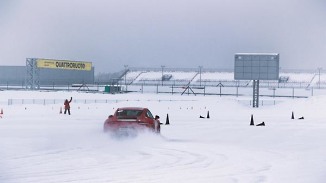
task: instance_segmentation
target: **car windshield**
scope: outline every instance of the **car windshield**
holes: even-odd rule
[[[143,110],[118,110],[116,114],[117,118],[122,119],[131,119],[136,118],[141,115],[142,111]]]
[[[153,119],[154,118],[151,112],[148,110],[146,114],[148,117]]]

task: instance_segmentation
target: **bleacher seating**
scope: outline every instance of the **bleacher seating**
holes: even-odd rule
[[[215,86],[222,82],[226,86],[246,86],[251,85],[251,81],[242,81],[234,80],[234,72],[211,72],[213,71],[208,72],[186,71],[167,71],[163,72],[159,70],[155,71],[144,71],[130,70],[122,78],[126,80],[128,84],[133,84],[137,85],[141,84],[154,85],[159,84],[180,86],[191,85],[204,85]],[[319,77],[316,76],[316,73],[308,73],[286,72],[280,72],[280,81],[260,81],[262,87],[312,87],[316,86],[319,82]],[[324,83],[326,86],[326,77],[321,73],[320,79],[320,83]]]

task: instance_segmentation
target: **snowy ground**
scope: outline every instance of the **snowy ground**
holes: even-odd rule
[[[115,100],[119,102],[85,104],[72,102],[72,116],[59,114],[61,104],[44,105],[40,104],[8,105],[1,103],[0,107],[4,113],[0,121],[0,183],[43,183],[74,182],[78,183],[125,182],[178,182],[261,183],[324,183],[326,179],[326,123],[325,116],[326,96],[315,96],[303,99],[284,99],[279,103],[254,109],[234,98],[211,96],[188,96],[156,94],[90,94],[71,92],[30,92],[0,91],[0,102],[9,99],[62,99],[62,104],[64,99],[71,96],[75,99],[106,99]],[[162,125],[161,130],[161,136],[147,133],[131,139],[113,139],[106,134],[102,133],[102,125],[107,116],[113,113],[116,108],[123,106],[136,106],[147,107],[155,114],[161,116],[161,122],[165,123],[166,115],[169,115],[170,125]],[[253,113],[255,124],[265,121],[266,127],[250,126],[250,117]],[[199,115],[206,116],[209,110],[210,119],[200,119]],[[293,110],[296,119],[290,119]],[[304,120],[297,119],[304,115]]]

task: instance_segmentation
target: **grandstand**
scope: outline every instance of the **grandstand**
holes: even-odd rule
[[[244,81],[234,80],[234,73],[231,71],[221,71],[203,70],[199,71],[195,69],[165,69],[165,71],[158,69],[146,69],[130,68],[121,78],[121,80],[126,80],[121,83],[126,82],[127,85],[144,85],[187,86],[216,86],[220,84],[224,86],[234,87],[239,86],[251,86],[251,81]],[[271,88],[275,87],[282,88],[311,88],[315,87],[326,88],[326,77],[325,73],[320,73],[320,74],[316,71],[304,71],[306,72],[298,71],[281,71],[279,75],[280,80],[276,81],[261,81],[260,84],[261,87]]]
[[[127,74],[128,78],[132,80],[131,84],[149,84],[153,85],[158,84],[162,84],[162,80],[164,85],[187,85],[196,77],[197,73],[195,72],[182,72],[178,71],[172,72],[171,71],[165,72],[162,76],[162,72],[154,71],[149,71],[147,72],[135,72],[138,74],[136,78],[130,78],[130,77],[128,72]],[[168,79],[164,79],[164,76],[169,76]],[[132,72],[131,70],[130,75],[134,75],[136,74],[133,74],[133,71]]]

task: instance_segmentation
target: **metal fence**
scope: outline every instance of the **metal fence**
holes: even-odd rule
[[[63,105],[63,99],[8,99],[8,101],[0,101],[1,106],[2,105],[53,105],[57,104],[59,105]],[[74,105],[75,104],[111,104],[123,102],[138,102],[143,100],[113,100],[93,99],[94,100],[88,99],[79,99],[77,100],[73,100]],[[267,99],[269,98],[264,98],[259,101],[259,105],[262,106],[267,106],[274,105],[278,104],[282,102],[282,100],[277,98]],[[252,106],[252,100],[251,100],[247,98],[246,99],[242,98],[243,99],[236,99],[236,101],[240,104],[246,105],[248,106]],[[187,102],[196,101],[194,100],[181,99],[179,100],[146,100],[146,102],[150,101],[165,102],[174,102],[178,101]]]
[[[0,101],[0,104],[13,105],[28,105],[32,104],[43,105],[52,105],[56,104],[63,105],[64,101],[64,99],[9,99],[6,101]],[[75,99],[71,101],[75,104],[99,104],[116,103],[129,101],[133,101],[137,102],[142,101],[138,99],[132,100],[118,100],[98,99]],[[161,99],[157,100],[146,100],[147,102],[150,101],[156,101],[160,102],[167,101],[171,102],[176,101],[195,101],[193,100],[182,99],[178,100],[164,100]]]
[[[183,95],[206,95],[229,96],[233,96],[237,97],[242,96],[252,96],[253,92],[253,89],[251,85],[245,87],[241,86],[226,86],[222,84],[214,86],[200,86],[202,87],[196,86],[178,86],[170,85],[172,86],[160,85],[131,85],[127,86],[127,92],[146,93],[158,93],[156,94],[162,93],[174,95],[182,94]],[[259,95],[265,97],[289,97],[293,98],[306,97],[323,94],[326,94],[326,90],[317,88],[306,88],[294,87],[290,88],[290,87],[286,88],[280,87],[261,87]]]

